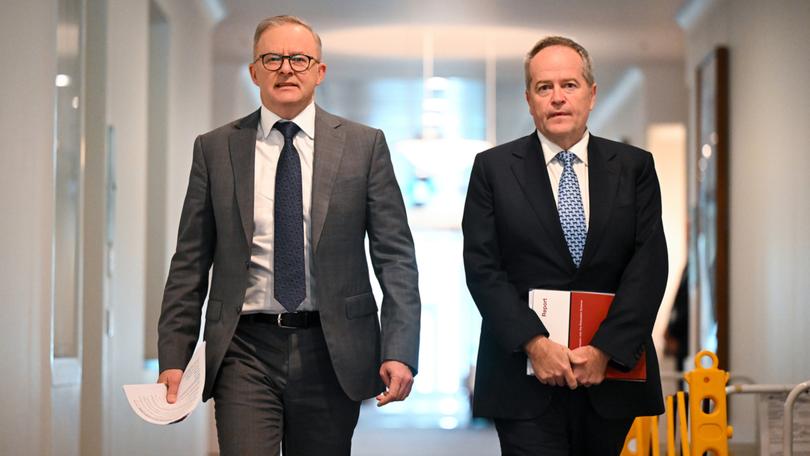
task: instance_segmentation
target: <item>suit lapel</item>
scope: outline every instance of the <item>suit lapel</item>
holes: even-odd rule
[[[588,161],[589,199],[590,209],[588,233],[582,259],[581,265],[586,264],[594,254],[603,235],[609,221],[618,185],[619,177],[618,165],[615,159],[615,152],[604,147],[604,143],[597,137],[591,135],[588,147]]]
[[[311,223],[313,252],[316,252],[325,221],[333,186],[344,149],[345,135],[344,130],[338,127],[342,124],[340,119],[324,111],[316,105],[315,128],[315,137],[311,210]]]
[[[573,269],[574,265],[564,237],[546,165],[539,140],[535,132],[527,136],[513,152],[512,172],[549,239],[566,265]]]
[[[252,244],[254,225],[254,185],[256,137],[260,114],[260,109],[235,123],[235,131],[230,135],[228,144],[233,172],[237,204],[245,236],[248,246]]]

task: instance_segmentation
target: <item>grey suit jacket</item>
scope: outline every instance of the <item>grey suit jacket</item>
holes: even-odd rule
[[[382,360],[399,360],[417,371],[418,357],[420,302],[414,247],[401,194],[395,178],[389,152],[382,132],[330,114],[316,106],[314,162],[311,214],[313,252],[311,272],[317,279],[314,292],[327,345],[339,383],[353,401],[371,397],[384,390],[378,372]],[[209,271],[213,265],[203,336],[207,342],[205,400],[211,397],[219,368],[237,325],[247,289],[254,224],[254,172],[255,146],[260,110],[196,138],[190,178],[180,220],[177,247],[170,266],[159,323],[159,369],[185,368],[198,338],[203,304],[209,288]],[[370,284],[364,242],[367,234],[373,268],[383,292],[380,317]]]

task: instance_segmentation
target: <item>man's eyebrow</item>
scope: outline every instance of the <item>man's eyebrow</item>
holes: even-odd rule
[[[286,54],[282,53],[283,52],[271,51],[266,51],[268,52],[263,52],[258,55],[265,55],[272,54],[281,56],[292,55],[308,55],[306,52],[302,51],[292,51]]]
[[[540,80],[536,81],[534,85],[537,86],[541,84],[553,84],[554,80],[550,79],[542,79],[544,80]],[[574,77],[570,77],[569,78],[565,78],[558,80],[563,83],[568,82],[579,82],[578,78]]]

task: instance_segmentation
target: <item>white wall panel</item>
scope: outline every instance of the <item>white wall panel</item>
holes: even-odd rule
[[[0,454],[50,455],[51,433],[51,412],[50,323],[52,266],[51,249],[53,234],[53,128],[56,63],[56,2],[13,0],[3,4],[0,20],[0,54],[3,60],[3,69],[0,73],[0,209],[0,266],[0,299],[5,314],[0,320],[0,355],[4,368],[0,384]]]
[[[810,333],[805,328],[809,315],[806,296],[810,293],[810,229],[810,205],[805,201],[810,193],[810,155],[806,152],[810,139],[810,87],[807,83],[810,66],[805,47],[810,38],[810,3],[799,0],[784,0],[766,3],[746,1],[719,1],[686,32],[687,78],[693,88],[694,66],[717,45],[727,45],[730,51],[730,209],[730,366],[732,374],[749,376],[759,383],[795,383],[810,379],[810,358],[799,353],[810,344]],[[753,401],[735,398],[731,419],[735,427],[735,440],[753,441]]]

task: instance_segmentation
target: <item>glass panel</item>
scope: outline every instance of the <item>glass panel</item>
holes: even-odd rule
[[[413,427],[453,429],[470,425],[470,381],[475,365],[481,321],[479,313],[467,291],[462,261],[462,236],[460,224],[472,160],[475,154],[490,147],[485,141],[485,97],[483,80],[470,77],[451,76],[430,78],[380,77],[361,82],[334,77],[318,96],[319,102],[328,110],[384,130],[391,153],[396,175],[403,194],[416,247],[422,307],[419,374],[407,401],[390,404],[382,408],[370,407],[361,414],[361,427],[384,428]],[[352,93],[351,100],[340,99],[341,93]],[[372,279],[379,303],[382,294]]]
[[[149,33],[149,75],[147,109],[148,107],[147,202],[146,278],[144,355],[146,359],[157,358],[157,329],[170,252],[167,252],[166,205],[168,154],[168,135],[169,63],[170,32],[168,19],[159,6],[152,0],[149,7],[150,16]]]
[[[716,101],[715,86],[713,82],[714,72],[714,62],[710,62],[701,74],[702,99],[699,107],[701,120],[700,130],[706,138],[700,138],[700,141],[709,140],[702,143],[698,160],[698,186],[697,205],[699,209],[696,221],[698,227],[697,252],[699,270],[698,275],[701,284],[698,290],[699,302],[701,302],[699,319],[701,339],[700,348],[717,353],[717,322],[714,295],[716,271],[716,249],[717,243],[716,234],[717,202],[716,187],[717,169],[716,140],[714,108]]]
[[[57,29],[57,74],[55,78],[56,94],[54,143],[55,202],[54,227],[54,248],[53,357],[78,357],[80,342],[80,326],[81,234],[82,153],[82,54],[82,0],[59,0],[59,11]]]

